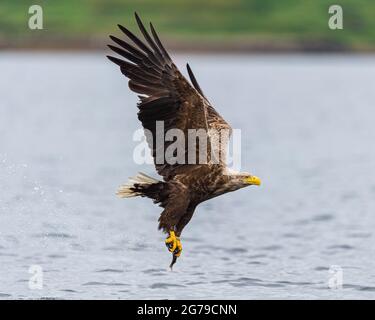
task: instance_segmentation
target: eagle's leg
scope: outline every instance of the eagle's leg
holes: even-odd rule
[[[166,245],[168,249],[175,257],[179,257],[180,256],[182,251],[182,247],[181,242],[179,236],[177,236],[174,230],[170,230],[169,232],[169,236],[165,241]]]

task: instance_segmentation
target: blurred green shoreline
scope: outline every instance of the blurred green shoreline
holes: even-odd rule
[[[164,38],[163,42],[168,50],[179,52],[226,53],[231,53],[235,52],[242,53],[249,53],[268,52],[272,53],[305,52],[318,53],[323,52],[327,52],[374,53],[375,47],[371,46],[360,46],[352,47],[337,43],[321,41],[311,41],[305,42],[273,40],[274,41],[256,40],[240,40],[242,39],[227,41],[184,41]],[[62,39],[58,41],[45,39],[42,40],[14,42],[14,41],[0,43],[0,50],[33,50],[37,51],[52,50],[86,51],[91,50],[105,50],[111,42],[110,38],[90,39],[86,38]]]
[[[139,31],[134,18],[134,11],[138,12],[147,27],[151,20],[162,40],[170,50],[202,52],[375,52],[375,0],[340,0],[333,2],[326,0],[204,0],[66,0],[60,1],[52,0],[0,0],[0,49],[61,50],[91,50],[103,49],[110,41],[107,35],[112,34],[125,37],[117,28],[116,24],[121,23],[139,35]],[[331,30],[328,26],[329,15],[328,8],[334,4],[343,6],[344,30]],[[35,3],[43,7],[43,30],[32,30],[28,29],[29,7]]]

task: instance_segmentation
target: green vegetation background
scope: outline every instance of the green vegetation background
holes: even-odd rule
[[[38,39],[58,39],[67,43],[72,39],[83,39],[92,38],[101,39],[114,32],[116,24],[120,23],[135,29],[133,12],[137,11],[144,21],[152,21],[163,37],[180,41],[211,41],[215,42],[242,41],[295,41],[320,41],[333,42],[356,50],[375,48],[375,0],[226,0],[36,0],[0,0],[0,40],[2,44]],[[29,17],[28,9],[31,4],[40,4],[44,11],[44,31],[28,30],[27,23]],[[344,30],[331,31],[328,27],[328,7],[333,4],[342,5],[344,12]]]

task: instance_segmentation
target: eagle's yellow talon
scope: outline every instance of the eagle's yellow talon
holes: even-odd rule
[[[166,246],[167,246],[169,251],[172,252],[176,249],[177,245],[177,237],[175,235],[174,231],[170,231],[169,233],[169,237],[165,240]]]
[[[177,247],[174,251],[174,255],[177,257],[179,257],[180,256],[182,251],[182,247],[180,239],[177,236]]]
[[[182,247],[179,237],[176,237],[175,232],[173,231],[169,231],[169,237],[165,240],[166,246],[167,246],[169,251],[175,255],[177,257],[179,257],[181,255]]]

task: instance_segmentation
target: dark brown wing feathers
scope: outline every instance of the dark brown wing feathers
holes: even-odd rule
[[[188,73],[191,81],[194,87],[203,97],[207,99],[203,93],[203,92],[198,83],[193,73],[193,72],[190,67],[188,63],[186,66],[187,66]]]
[[[153,157],[156,157],[156,121],[164,121],[164,134],[167,130],[178,128],[185,132],[189,129],[207,129],[206,108],[202,96],[192,87],[175,66],[160,40],[152,24],[150,24],[151,36],[147,31],[137,14],[135,19],[146,42],[141,40],[125,27],[119,25],[120,30],[134,43],[134,46],[114,36],[109,37],[119,46],[109,45],[109,48],[127,60],[127,61],[115,57],[107,56],[110,60],[120,66],[121,72],[129,78],[129,88],[140,95],[140,99],[138,117],[144,128],[150,130],[152,134],[152,140],[148,139],[148,144],[152,147]],[[172,177],[176,168],[182,166],[155,163],[158,172],[167,179]],[[173,141],[165,142],[165,150]]]

